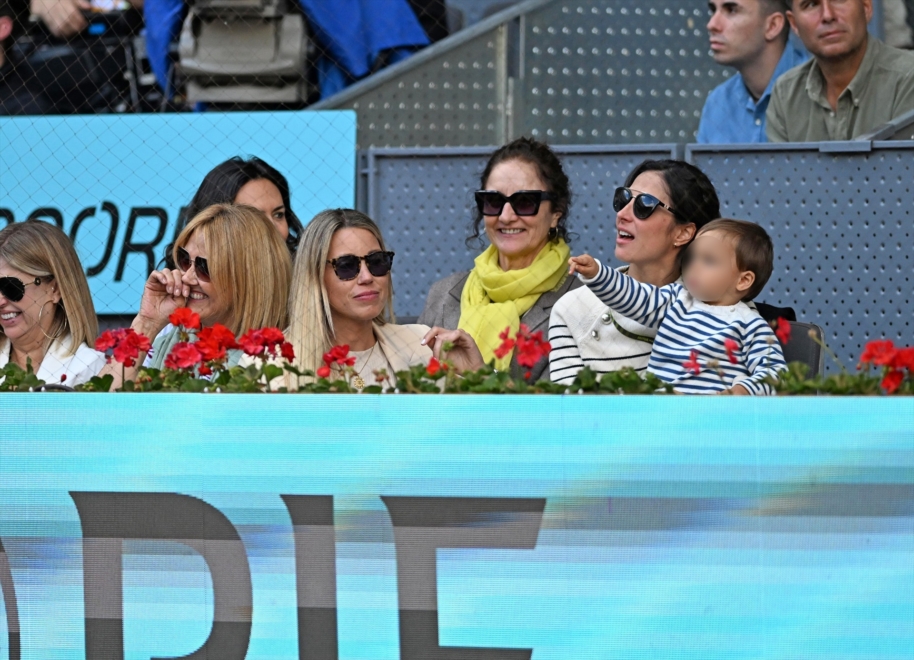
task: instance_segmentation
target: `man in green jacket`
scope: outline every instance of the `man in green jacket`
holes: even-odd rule
[[[851,140],[914,108],[914,53],[891,48],[867,33],[867,25],[872,15],[872,0],[786,0],[788,7],[787,16],[792,28],[812,56],[810,61],[787,72],[775,84],[766,116],[768,140],[772,142],[801,141]]]

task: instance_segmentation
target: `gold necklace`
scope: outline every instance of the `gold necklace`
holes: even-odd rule
[[[365,380],[361,377],[361,373],[367,365],[370,358],[373,353],[374,348],[377,344],[377,340],[369,352],[362,367],[356,374],[353,380],[353,384],[357,389],[362,390],[366,385]]]

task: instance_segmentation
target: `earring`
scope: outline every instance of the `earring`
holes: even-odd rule
[[[550,227],[547,235],[549,240],[555,240],[558,235],[558,229],[555,227]]]
[[[49,302],[56,305],[53,301],[48,301],[42,305],[39,310],[38,325],[39,328],[46,338],[52,341],[56,340],[60,335],[62,328],[58,329],[58,332],[53,336],[48,335],[44,330],[41,324],[44,306]]]

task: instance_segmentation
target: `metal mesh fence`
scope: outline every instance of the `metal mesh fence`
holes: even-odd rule
[[[43,0],[0,2],[10,33],[4,41],[0,131],[0,228],[35,218],[58,226],[75,246],[102,326],[125,325],[136,315],[149,272],[172,264],[170,247],[202,198],[211,203],[253,201],[241,191],[250,181],[267,180],[272,185],[261,208],[274,219],[293,254],[304,224],[325,208],[359,207],[377,221],[396,256],[395,311],[400,318],[457,327],[465,282],[456,274],[470,270],[486,242],[465,244],[485,161],[496,145],[525,134],[555,145],[573,185],[574,203],[569,218],[572,252],[588,251],[611,262],[617,234],[612,193],[642,159],[684,156],[682,144],[692,141],[705,95],[731,74],[708,57],[704,8],[669,2],[637,7],[621,0],[590,0],[339,2],[260,0],[146,0],[144,4]],[[787,149],[784,153],[746,151],[739,158],[693,148],[689,157],[709,173],[726,212],[761,223],[773,235],[788,226],[790,236],[776,240],[777,268],[767,299],[825,327],[829,343],[852,365],[864,341],[883,336],[910,343],[911,315],[905,308],[912,266],[904,251],[910,217],[900,202],[889,209],[890,226],[879,225],[882,265],[855,254],[847,238],[883,221],[846,188],[888,176],[887,193],[907,200],[910,148],[841,158]],[[539,304],[487,321],[489,340],[520,317],[548,337],[551,307],[578,282],[562,277]],[[832,194],[832,203],[817,202],[816,225],[803,204],[778,210],[777,197]],[[595,342],[604,341],[611,322],[601,313],[585,333]],[[1,274],[29,283],[24,271],[0,260]],[[833,247],[806,251],[823,231]],[[763,195],[751,180],[761,166],[767,178]],[[242,243],[239,252],[256,252],[260,246]],[[10,327],[22,310],[9,308]],[[852,298],[838,303],[845,284]],[[218,170],[235,156],[245,161]],[[804,167],[814,173],[796,184]],[[881,307],[868,305],[877,290]],[[445,289],[432,285],[451,276]]]

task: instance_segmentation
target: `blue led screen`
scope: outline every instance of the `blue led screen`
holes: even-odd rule
[[[0,579],[0,659],[204,658],[396,660],[473,659],[727,659],[772,658],[910,660],[914,651],[914,398],[781,398],[536,396],[125,395],[7,394],[0,397]]]

